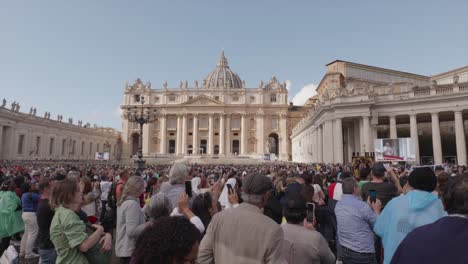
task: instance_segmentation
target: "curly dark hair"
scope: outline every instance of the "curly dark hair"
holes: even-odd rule
[[[192,210],[194,214],[200,218],[206,228],[207,228],[212,218],[209,210],[212,206],[212,198],[209,192],[208,192],[197,195],[194,199],[192,205]]]
[[[189,254],[195,244],[200,242],[201,235],[198,229],[187,219],[183,217],[162,217],[156,221],[142,233],[138,239],[135,246],[135,250],[132,256],[132,262],[139,264],[148,264],[153,263],[166,264],[170,264],[174,263],[174,260],[178,262],[183,262],[184,258]]]

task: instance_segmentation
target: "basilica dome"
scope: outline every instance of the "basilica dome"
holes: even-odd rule
[[[208,89],[213,88],[228,88],[226,89],[235,88],[243,88],[243,83],[238,75],[229,68],[227,60],[224,55],[224,50],[223,50],[219,59],[216,69],[209,74],[203,81],[203,87]]]

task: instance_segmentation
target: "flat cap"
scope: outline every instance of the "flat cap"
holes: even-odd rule
[[[257,173],[256,174],[252,174],[247,176],[243,182],[242,189],[243,192],[247,194],[260,195],[264,194],[268,191],[272,189],[273,187],[272,183],[270,179],[264,175]]]

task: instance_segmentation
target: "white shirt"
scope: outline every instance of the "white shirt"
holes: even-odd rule
[[[101,181],[100,185],[101,191],[101,199],[102,201],[106,201],[108,200],[108,196],[112,187],[112,182],[106,181]]]

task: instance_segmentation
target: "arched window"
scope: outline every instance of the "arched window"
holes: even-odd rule
[[[277,97],[276,94],[271,94],[270,97],[270,102],[276,102],[277,101]]]

